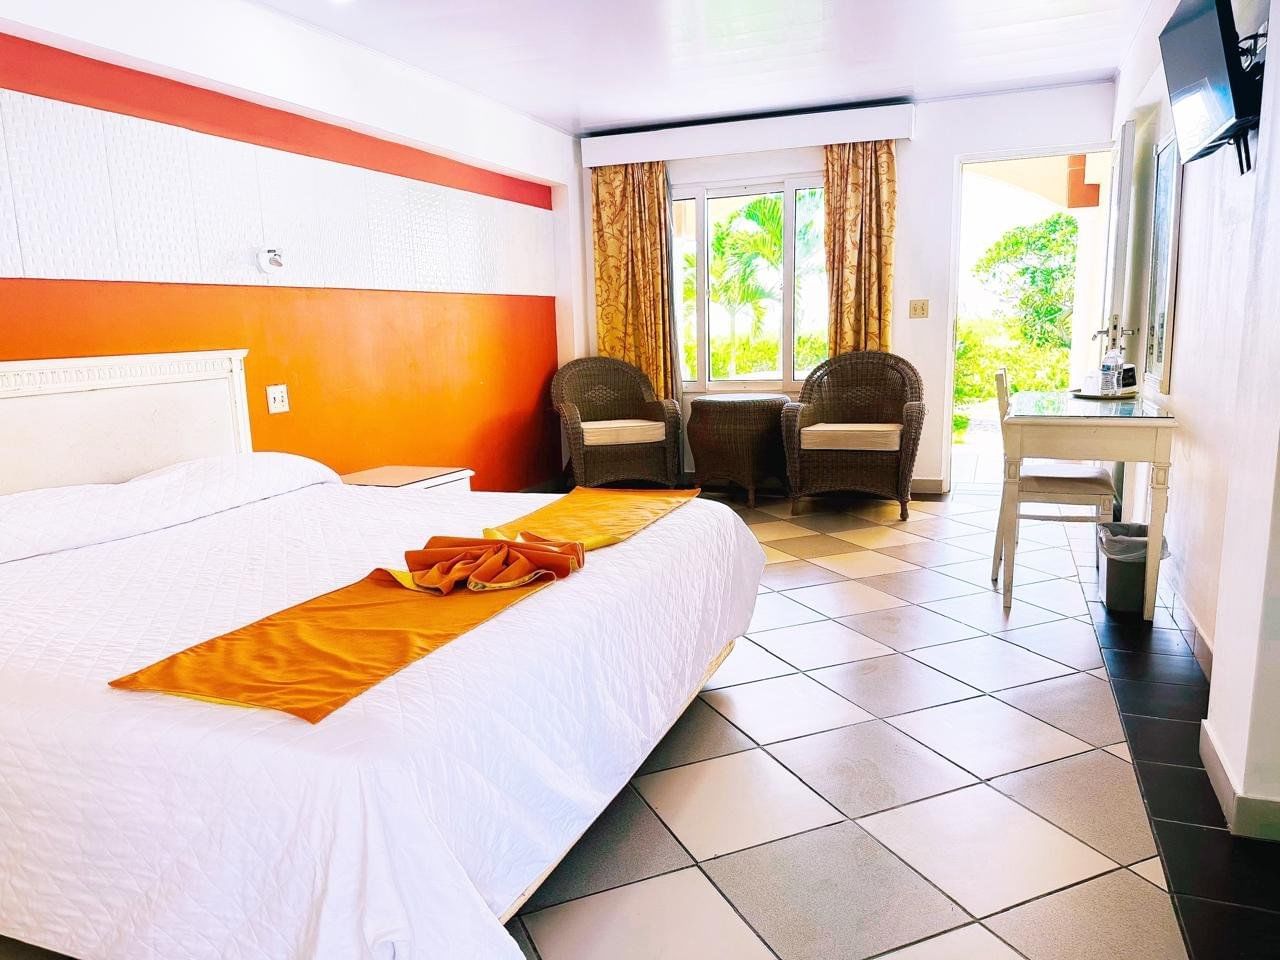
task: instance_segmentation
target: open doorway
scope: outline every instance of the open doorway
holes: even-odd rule
[[[1062,390],[1079,384],[1085,372],[1099,363],[1103,341],[1093,336],[1103,325],[1111,153],[1098,152],[967,163],[962,167],[953,406],[951,475],[953,487],[1001,483],[1003,458],[994,381],[996,369],[1007,367],[1012,390]]]

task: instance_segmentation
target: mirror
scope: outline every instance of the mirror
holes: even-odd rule
[[[1170,393],[1171,353],[1176,283],[1178,220],[1182,172],[1176,141],[1171,137],[1156,147],[1150,282],[1146,329],[1145,374],[1146,385],[1162,394]]]

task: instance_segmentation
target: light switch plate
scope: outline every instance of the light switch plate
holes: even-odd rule
[[[929,315],[929,299],[914,299],[909,301],[909,317],[914,319],[927,318]]]
[[[287,386],[286,384],[273,384],[266,387],[269,414],[287,413],[290,409]]]

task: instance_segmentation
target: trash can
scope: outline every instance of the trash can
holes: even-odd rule
[[[1111,612],[1124,613],[1141,612],[1143,607],[1145,580],[1145,563],[1148,541],[1148,528],[1146,524],[1132,523],[1101,523],[1098,529],[1101,562],[1100,579],[1105,585],[1105,605]],[[1167,541],[1162,541],[1161,558],[1169,556]]]

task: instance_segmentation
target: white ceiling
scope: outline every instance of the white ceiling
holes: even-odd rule
[[[572,133],[665,122],[896,97],[932,98],[1111,77],[1127,50],[1148,0],[257,0],[276,9],[426,70]]]

